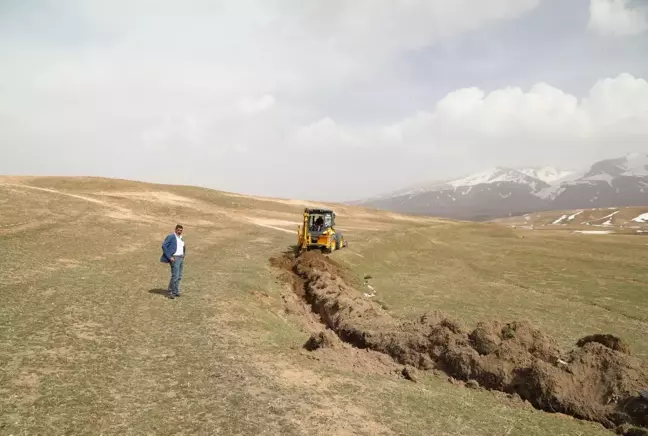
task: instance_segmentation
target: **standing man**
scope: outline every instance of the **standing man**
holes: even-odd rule
[[[164,263],[170,263],[171,275],[168,288],[168,298],[173,299],[180,296],[180,282],[182,278],[183,264],[186,251],[186,246],[182,236],[183,230],[183,226],[179,224],[175,226],[175,232],[166,237],[162,245],[162,255],[160,261]]]

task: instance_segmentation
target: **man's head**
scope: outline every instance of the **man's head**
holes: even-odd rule
[[[183,232],[183,226],[179,224],[177,224],[175,228],[175,232],[179,237]]]

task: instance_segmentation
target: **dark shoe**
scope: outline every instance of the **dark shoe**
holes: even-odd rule
[[[168,295],[169,300],[170,299],[174,299],[175,297],[175,295],[171,294],[172,295]]]

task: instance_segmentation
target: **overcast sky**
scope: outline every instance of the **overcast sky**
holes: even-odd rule
[[[325,200],[350,200],[391,191],[413,183],[451,178],[494,166],[554,166],[570,169],[633,151],[648,152],[648,0],[58,0],[0,0],[0,174],[93,175],[178,184],[190,184],[250,194]]]

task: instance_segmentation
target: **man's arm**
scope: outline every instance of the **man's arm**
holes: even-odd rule
[[[162,245],[163,254],[168,260],[173,261],[173,254],[174,254],[171,249],[173,235],[168,235]]]

